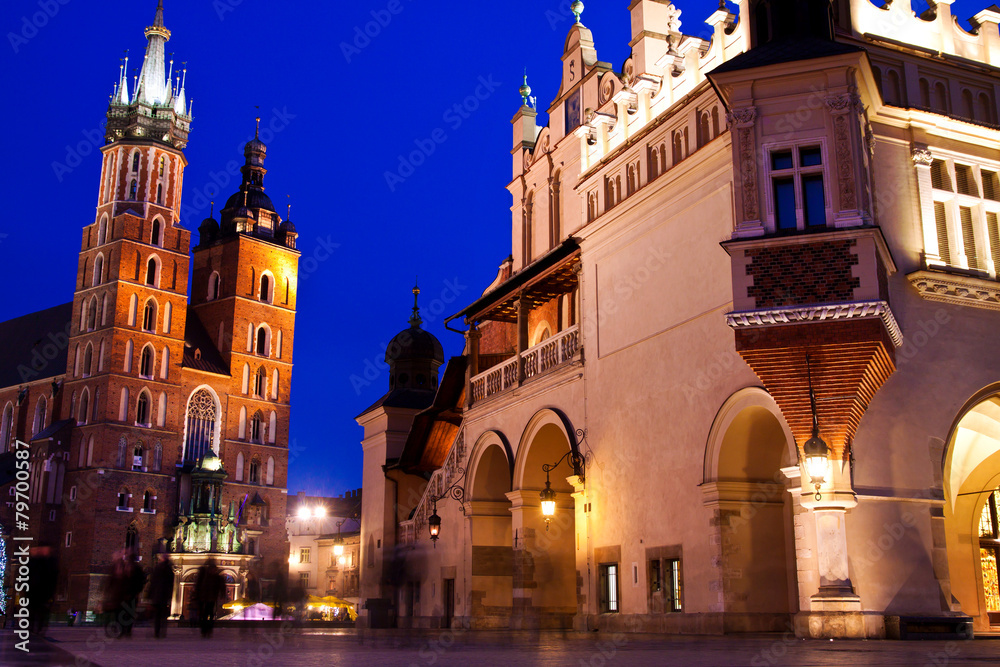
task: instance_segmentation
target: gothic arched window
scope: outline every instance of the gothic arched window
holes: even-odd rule
[[[263,423],[264,419],[261,412],[257,411],[252,417],[250,425],[250,438],[252,442],[258,443],[262,442]]]
[[[260,484],[260,470],[261,464],[259,458],[255,456],[250,462],[248,482],[252,484]]]
[[[154,300],[150,299],[146,304],[144,310],[142,327],[144,331],[154,332],[156,324],[156,304]]]
[[[151,240],[151,244],[158,246],[162,245],[161,236],[161,223],[159,218],[155,218],[152,223]],[[157,202],[160,202],[162,186],[158,186]]]
[[[261,275],[260,294],[260,300],[270,303],[271,301],[271,287],[272,285],[270,276],[266,274]]]
[[[254,389],[254,395],[261,398],[265,398],[266,388],[266,371],[262,365],[255,374]]]
[[[137,181],[133,178],[130,185],[129,196],[129,200],[135,200],[137,195]]]
[[[206,389],[200,389],[191,396],[188,405],[187,416],[186,439],[183,458],[185,462],[198,462],[211,447],[215,433],[217,419],[216,402],[214,396]]]
[[[134,524],[130,524],[126,532],[125,543],[125,548],[131,550],[138,549],[138,531],[136,525]]]
[[[153,349],[149,344],[142,349],[140,357],[140,375],[149,378],[153,376],[154,370],[154,356]]]
[[[139,168],[140,156],[138,151],[133,154],[132,165],[132,171],[137,172]]]
[[[136,416],[136,424],[148,426],[150,423],[150,398],[148,392],[144,390],[140,393],[137,401]]]

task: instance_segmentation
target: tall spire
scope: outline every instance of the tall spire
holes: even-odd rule
[[[159,0],[153,24],[145,29],[145,35],[148,41],[140,86],[139,101],[149,104],[166,104],[169,99],[169,83],[166,72],[165,49],[165,43],[170,39],[170,31],[164,27],[162,0]]]
[[[414,303],[411,316],[409,319],[409,323],[411,327],[419,328],[422,323],[422,320],[419,313],[418,298],[420,291],[415,278],[415,285],[412,291],[414,296]]]

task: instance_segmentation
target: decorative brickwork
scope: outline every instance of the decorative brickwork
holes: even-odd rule
[[[851,268],[859,263],[858,256],[850,251],[856,243],[850,240],[828,240],[820,243],[746,249],[745,254],[751,260],[747,267],[747,274],[753,278],[753,284],[748,289],[748,296],[756,299],[756,309],[771,308],[797,304],[834,303],[852,301],[855,288],[860,287],[860,279],[852,275]]]

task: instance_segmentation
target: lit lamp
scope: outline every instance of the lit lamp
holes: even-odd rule
[[[819,435],[818,420],[815,395],[811,381],[810,358],[806,355],[808,384],[813,423],[812,436],[803,444],[803,455],[805,459],[806,470],[810,476],[811,483],[815,485],[815,500],[820,502],[821,498],[820,488],[825,481],[829,467],[829,456],[830,450],[827,444]]]
[[[297,514],[300,519],[305,519],[310,518],[311,514],[310,510],[307,506],[303,505],[298,510]]]
[[[569,449],[555,464],[543,464],[542,468],[546,475],[546,480],[545,487],[540,493],[541,508],[545,523],[548,532],[550,521],[555,514],[556,506],[556,492],[551,488],[549,476],[550,471],[556,469],[568,456],[571,460],[575,473],[582,477],[585,462],[582,456]]]
[[[342,520],[337,523],[338,530],[338,534],[334,541],[333,552],[335,556],[342,556],[344,552],[343,539],[341,533],[342,526],[345,521],[346,520]]]
[[[436,511],[436,499],[434,502],[432,515],[428,519],[428,528],[432,542],[436,549],[436,541],[438,540],[441,526],[441,518]]]

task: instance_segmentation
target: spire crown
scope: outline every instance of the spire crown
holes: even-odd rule
[[[419,286],[416,283],[412,291],[414,298],[414,304],[412,309],[412,313],[408,321],[412,328],[419,328],[422,323],[422,319],[419,313],[418,297],[420,292]]]

